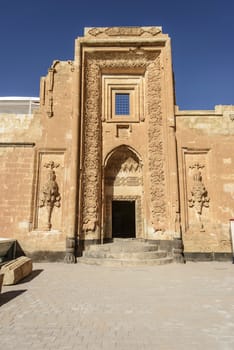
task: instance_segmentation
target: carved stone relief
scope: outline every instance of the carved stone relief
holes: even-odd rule
[[[44,165],[48,170],[48,175],[47,182],[43,185],[39,202],[39,207],[46,207],[47,211],[47,229],[50,230],[52,225],[51,222],[51,217],[53,210],[54,207],[60,207],[61,195],[60,197],[59,189],[58,185],[56,181],[56,174],[54,169],[59,167],[61,165],[59,164],[54,163],[54,161],[50,161],[49,163],[45,163]]]
[[[84,163],[83,174],[83,226],[82,226],[84,233],[96,231],[98,219],[98,203],[100,198],[101,166],[99,145],[101,144],[101,122],[98,117],[100,114],[100,89],[99,80],[100,68],[95,60],[88,60],[86,64],[85,78],[86,84],[85,89],[87,97],[85,101],[84,118],[84,158],[83,165]]]
[[[146,35],[151,37],[157,35],[162,32],[161,28],[159,27],[110,27],[108,28],[92,28],[88,30],[87,34],[95,37],[99,36],[103,37],[108,36],[142,36]]]
[[[149,156],[150,182],[150,196],[152,212],[152,224],[155,231],[162,230],[163,228],[163,222],[166,213],[165,196],[165,181],[164,158],[163,146],[162,127],[161,98],[160,69],[159,56],[154,63],[149,66],[148,86],[147,97],[147,106],[149,118],[148,139]]]
[[[37,186],[37,198],[35,210],[34,228],[36,229],[48,231],[61,229],[62,215],[61,204],[62,206],[63,180],[63,167],[64,155],[60,153],[39,153],[38,173]]]
[[[107,166],[105,170],[105,185],[114,186],[137,186],[142,185],[142,166],[134,153],[127,149],[127,147],[120,147],[113,155],[109,160]]]
[[[205,166],[200,164],[201,163],[195,163],[189,167],[193,170],[193,181],[192,186],[190,190],[190,196],[188,200],[188,204],[190,208],[194,208],[198,218],[200,226],[200,231],[204,231],[204,226],[202,220],[202,216],[203,208],[208,208],[210,199],[209,199],[207,190],[204,184],[203,183],[201,171]]]
[[[83,188],[82,201],[82,228],[84,233],[91,232],[99,233],[100,225],[99,219],[101,210],[100,206],[101,200],[100,196],[101,178],[101,154],[100,150],[101,140],[101,88],[100,84],[102,71],[108,70],[119,72],[127,69],[132,72],[136,69],[142,69],[146,70],[150,66],[148,79],[149,101],[152,100],[148,105],[148,116],[150,120],[150,145],[149,150],[154,152],[161,149],[160,141],[162,137],[161,124],[160,95],[160,70],[158,53],[146,52],[142,55],[138,55],[132,52],[104,53],[94,52],[96,53],[86,53],[85,62],[85,89],[84,122],[83,176],[82,179]],[[162,158],[151,156],[150,165],[152,184],[151,199],[156,206],[154,210],[153,216],[157,215],[157,217],[164,212],[164,200],[160,197],[164,197],[164,183],[154,179],[157,178],[163,179],[164,174]],[[153,188],[156,182],[156,193]],[[154,136],[160,135],[159,139]],[[157,154],[161,156],[162,151]]]

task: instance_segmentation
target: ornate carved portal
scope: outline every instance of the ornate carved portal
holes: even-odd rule
[[[126,146],[120,146],[113,152],[106,165],[105,170],[105,213],[104,217],[105,223],[105,238],[109,238],[113,237],[113,216],[118,217],[119,223],[123,230],[126,230],[126,224],[130,231],[129,222],[124,222],[124,220],[134,220],[134,229],[132,228],[135,233],[133,237],[139,238],[143,236],[142,223],[142,188],[143,184],[142,175],[142,165],[139,159],[134,152],[133,152]],[[119,202],[135,202],[135,209],[134,218],[121,217],[121,210],[118,214],[113,212],[113,202]],[[118,232],[122,237],[132,233],[128,232]]]
[[[166,216],[165,193],[165,176],[163,146],[161,100],[161,86],[160,59],[159,52],[151,52],[143,51],[141,56],[134,52],[122,52],[114,53],[103,52],[85,53],[85,64],[84,91],[85,99],[84,103],[83,142],[83,161],[81,207],[81,238],[85,239],[87,237],[94,239],[100,239],[102,230],[102,195],[103,191],[102,186],[102,120],[101,115],[102,111],[101,100],[101,75],[107,72],[116,73],[143,71],[146,72],[146,101],[145,105],[148,124],[149,178],[150,185],[149,192],[149,199],[151,210],[151,225],[156,232],[159,229],[163,228]],[[128,180],[122,179],[117,181],[131,181],[129,176]]]

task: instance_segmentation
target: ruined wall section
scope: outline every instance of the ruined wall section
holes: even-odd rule
[[[233,153],[234,131],[234,106],[216,106],[214,111],[176,111],[176,133],[177,137],[180,180],[180,190],[183,239],[185,252],[222,253],[231,253],[230,228],[230,221],[234,216],[234,176],[233,171],[234,157]]]
[[[64,198],[69,198],[68,179],[71,171],[72,127],[73,118],[72,111],[73,98],[72,93],[72,88],[74,67],[72,62],[63,62],[55,61],[48,71],[48,75],[41,79],[40,96],[40,109],[32,115],[1,115],[0,120],[1,124],[0,155],[2,167],[1,178],[4,187],[1,198],[1,236],[17,239],[27,254],[35,254],[48,251],[65,252],[66,225],[62,224],[69,210]],[[57,192],[54,199],[48,193],[51,186],[57,187]]]

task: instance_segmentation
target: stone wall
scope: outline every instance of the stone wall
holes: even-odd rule
[[[186,254],[209,253],[231,254],[229,220],[234,217],[234,177],[233,170],[234,106],[216,106],[215,111],[180,111],[174,104],[174,93],[170,39],[159,27],[108,28],[87,28],[84,37],[76,39],[74,61],[54,61],[46,76],[41,79],[40,92],[40,108],[31,115],[0,113],[0,138],[1,184],[0,211],[1,237],[16,238],[27,254],[39,258],[60,258],[64,256],[67,242],[67,251],[74,252],[74,240],[79,238],[80,247],[85,246],[85,242],[111,238],[111,205],[113,200],[134,200],[136,205],[136,237],[160,242],[174,246],[171,242],[179,241],[182,237]],[[116,91],[128,91],[132,105],[130,115],[120,117],[114,114],[113,105]],[[113,177],[112,169],[108,168],[113,158],[117,170]]]
[[[1,171],[0,176],[2,187],[0,205],[1,211],[0,215],[1,229],[0,236],[17,239],[22,248],[28,255],[47,259],[49,255],[56,259],[64,257],[66,237],[70,230],[74,230],[75,216],[74,210],[71,214],[69,199],[75,188],[71,186],[72,168],[76,167],[72,161],[73,124],[72,105],[72,92],[73,66],[71,62],[61,62],[55,61],[48,71],[48,75],[41,79],[40,108],[32,114],[0,114],[0,149]],[[52,209],[49,214],[50,207],[46,204],[45,189],[48,185],[49,176],[55,177],[60,198],[52,204]]]
[[[1,233],[1,237],[15,238],[18,232],[22,234],[29,231],[31,228],[32,220],[31,213],[33,177],[34,155],[33,145],[17,144],[9,144],[0,145],[0,158],[1,170],[0,174],[1,192],[0,211]]]
[[[230,221],[234,216],[234,175],[233,171],[234,157],[233,152],[234,130],[234,106],[216,106],[214,111],[182,111],[176,110],[176,131],[178,150],[179,171],[182,227],[185,252],[222,253],[231,253],[232,248],[230,238]]]

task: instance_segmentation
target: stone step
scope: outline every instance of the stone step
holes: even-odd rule
[[[126,260],[134,259],[132,260],[139,259],[155,259],[164,258],[168,255],[166,251],[157,251],[159,250],[153,251],[139,251],[135,252],[129,251],[117,251],[119,250],[113,251],[106,251],[102,249],[98,249],[100,250],[92,250],[84,251],[83,256],[89,258],[110,259],[117,259]]]
[[[92,245],[88,247],[86,251],[98,251],[102,250],[104,252],[140,252],[157,251],[159,247],[155,244],[151,244],[146,242],[134,241],[130,242],[130,241],[123,242],[123,240],[115,242],[103,244],[101,245]]]
[[[78,259],[78,263],[88,264],[93,265],[98,265],[114,267],[124,266],[128,267],[135,266],[146,266],[163,265],[168,264],[173,262],[173,258],[171,257],[170,257],[155,259],[108,259],[90,258],[86,257],[82,257]]]
[[[102,265],[109,266],[130,266],[153,265],[158,265],[167,264],[173,262],[173,257],[169,255],[167,251],[162,250],[158,250],[158,245],[154,243],[147,242],[143,240],[131,239],[114,239],[113,243],[108,243],[96,245],[92,245],[88,247],[88,249],[83,252],[83,256],[77,260],[78,262],[88,264]]]

